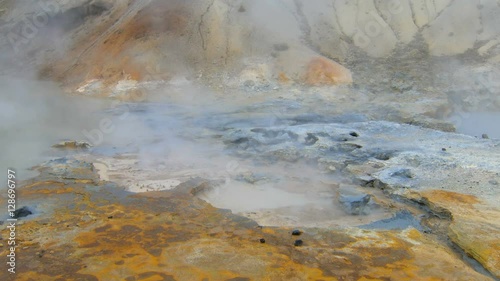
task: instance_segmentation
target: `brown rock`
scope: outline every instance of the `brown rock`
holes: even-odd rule
[[[323,57],[312,58],[307,67],[307,70],[305,80],[307,84],[312,85],[330,85],[349,84],[353,82],[351,73],[348,69],[341,65],[333,61]]]
[[[74,141],[64,141],[57,144],[54,144],[52,147],[60,149],[87,149],[91,147],[91,145],[90,144],[86,142]]]

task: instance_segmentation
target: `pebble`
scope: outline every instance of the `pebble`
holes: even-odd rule
[[[303,241],[299,239],[300,240],[295,240],[294,245],[295,246],[302,246],[303,245]]]
[[[29,215],[33,214],[26,206],[22,206],[24,207],[18,209],[14,211],[14,215],[13,218],[18,218],[25,217]]]
[[[302,234],[302,231],[298,230],[293,230],[292,232],[292,236],[293,235],[297,236]]]
[[[279,44],[274,44],[273,47],[274,50],[280,52],[288,50],[289,48],[288,44],[284,43],[277,43]]]
[[[262,238],[258,241],[260,241],[260,243],[265,243],[266,242],[264,238]]]

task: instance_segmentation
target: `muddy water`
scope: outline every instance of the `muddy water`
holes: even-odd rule
[[[464,113],[455,115],[452,119],[456,126],[458,132],[469,135],[476,136],[481,138],[484,133],[490,138],[500,139],[500,112],[471,112],[469,113]]]
[[[341,189],[349,189],[357,195],[367,191],[362,188],[344,184],[341,177],[322,173],[314,164],[298,162],[294,163],[285,162],[267,163],[248,157],[239,157],[227,150],[218,136],[228,125],[237,127],[270,126],[274,117],[274,112],[260,112],[254,116],[249,113],[238,114],[238,108],[230,106],[219,110],[187,106],[181,103],[155,102],[157,103],[123,104],[105,111],[113,126],[113,130],[103,138],[102,142],[91,150],[93,155],[91,161],[97,164],[102,178],[116,182],[131,192],[142,192],[173,189],[193,178],[202,178],[214,184],[195,195],[218,208],[229,209],[236,213],[253,219],[262,225],[277,226],[331,227],[361,225],[390,217],[392,213],[375,203],[375,197],[383,195],[376,193],[362,215],[351,215],[340,201]]]
[[[92,128],[100,118],[98,111],[106,106],[106,102],[82,97],[74,97],[63,95],[55,83],[0,78],[0,146],[2,150],[0,162],[0,168],[2,172],[9,168],[17,169],[18,178],[25,179],[33,176],[37,173],[28,169],[54,157],[51,145],[65,139],[83,139],[82,130]]]
[[[313,184],[283,179],[276,183],[262,184],[251,184],[239,182],[231,182],[199,196],[216,207],[231,210],[235,213],[251,218],[263,226],[312,227],[340,227],[361,225],[390,217],[392,213],[375,205],[371,205],[366,208],[366,213],[359,215],[348,214],[339,200],[336,184],[327,185],[313,180]],[[301,189],[293,189],[294,185]]]
[[[320,173],[316,167],[307,163],[264,163],[235,156],[228,152],[216,135],[229,125],[235,127],[270,126],[276,122],[276,111],[273,107],[261,109],[257,114],[243,110],[238,105],[222,107],[211,106],[206,103],[196,104],[176,101],[148,103],[121,103],[64,95],[52,83],[2,80],[2,98],[0,103],[2,118],[0,141],[5,150],[2,156],[2,168],[12,167],[17,169],[22,178],[28,178],[37,174],[27,169],[48,160],[71,155],[90,159],[101,173],[103,179],[117,182],[131,192],[141,192],[174,188],[180,184],[193,178],[200,177],[217,183],[211,189],[202,191],[196,196],[219,208],[230,209],[235,213],[252,218],[262,225],[329,227],[361,225],[390,217],[392,213],[377,205],[374,198],[361,216],[349,214],[341,202],[339,190],[345,187],[340,177]],[[93,147],[88,151],[57,151],[50,146],[63,140],[78,140],[90,143]],[[348,188],[362,195],[363,189],[353,186]]]

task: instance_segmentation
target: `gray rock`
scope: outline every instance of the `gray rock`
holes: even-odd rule
[[[368,215],[370,211],[370,206],[374,206],[374,204],[371,200],[372,196],[364,192],[356,186],[346,185],[342,185],[338,191],[338,200],[341,205],[346,213],[350,215]]]
[[[339,201],[343,206],[346,213],[353,215],[364,215],[368,214],[367,206],[371,199],[371,195],[365,194],[363,195],[342,195],[339,197]]]
[[[427,129],[415,126],[382,121],[361,122],[344,124],[338,123],[324,123],[326,119],[311,118],[302,120],[303,124],[274,126],[253,128],[236,128],[226,127],[224,131],[219,132],[229,151],[240,156],[263,160],[294,162],[300,160],[305,160],[317,163],[318,167],[328,173],[335,172],[353,180],[368,177],[371,185],[393,192],[408,188],[434,188],[439,187],[453,191],[470,193],[472,191],[462,182],[472,182],[489,186],[488,180],[495,177],[500,165],[500,140],[492,139],[479,142],[475,137]],[[366,174],[362,169],[344,169],[349,165],[364,165],[369,164],[370,173]],[[491,189],[477,189],[478,197],[495,192]],[[361,136],[357,138],[349,135],[353,130]],[[442,152],[442,147],[447,147],[446,153]]]
[[[79,150],[77,149],[85,150],[89,149],[91,146],[88,142],[78,141],[62,141],[62,142],[55,144],[52,147],[60,149],[64,149]]]
[[[64,158],[60,158],[46,162],[35,168],[41,173],[41,177],[47,176],[51,178],[58,178],[65,182],[69,182],[77,180],[80,181],[84,181],[86,180],[92,183],[96,183],[99,182],[99,177],[92,163],[87,162],[67,157],[62,157]]]
[[[419,220],[413,216],[414,215],[407,210],[402,210],[404,211],[397,212],[392,218],[381,220],[368,224],[360,226],[360,228],[367,229],[393,230],[396,229],[405,229],[409,227],[412,227],[421,231],[424,232],[430,231],[426,227],[422,226]]]

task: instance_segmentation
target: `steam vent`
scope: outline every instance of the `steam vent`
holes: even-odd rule
[[[500,280],[500,0],[491,0],[109,0],[0,0],[0,280],[39,281],[220,281],[435,280],[458,281]]]

